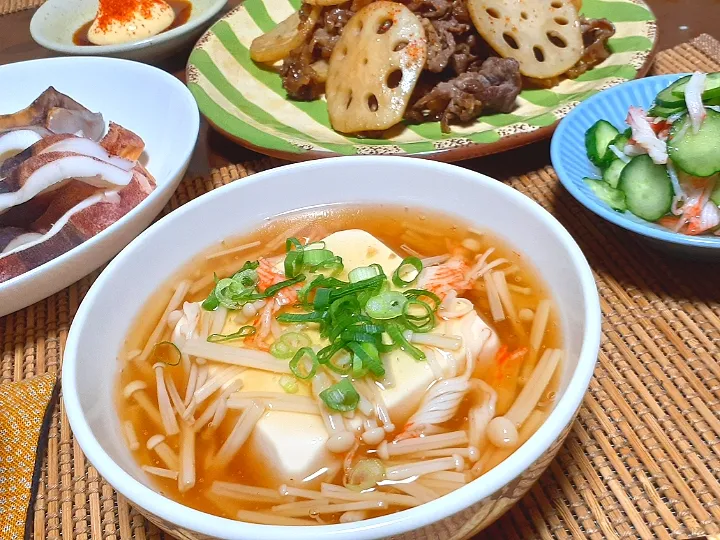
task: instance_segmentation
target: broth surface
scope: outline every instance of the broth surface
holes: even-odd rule
[[[216,247],[194,258],[147,303],[132,327],[120,356],[121,367],[117,381],[117,405],[121,424],[127,420],[134,426],[140,446],[133,455],[141,466],[167,467],[156,455],[145,447],[147,439],[161,431],[147,417],[140,407],[124,399],[120,391],[131,381],[141,380],[147,383],[147,395],[157,404],[155,375],[149,364],[141,365],[126,358],[144,347],[171,296],[174,285],[181,279],[189,279],[197,284],[184,300],[194,302],[205,300],[214,285],[210,277],[215,273],[221,278],[233,274],[248,260],[285,253],[285,239],[291,236],[311,243],[338,231],[353,229],[364,229],[404,258],[409,254],[407,248],[423,257],[442,255],[454,248],[462,250],[469,259],[491,247],[495,249],[491,259],[504,258],[509,262],[503,265],[516,310],[536,310],[541,300],[550,298],[547,290],[529,261],[488,230],[478,230],[452,217],[416,208],[382,206],[328,206],[287,214],[268,221],[255,232],[226,240]],[[258,486],[268,486],[261,458],[241,449],[225,470],[213,471],[205,467],[221,443],[216,435],[199,432],[196,444],[197,482],[195,487],[186,493],[179,493],[177,481],[148,475],[151,482],[162,494],[190,507],[219,516],[235,519],[238,510],[269,510],[272,504],[236,501],[208,493],[215,480]],[[531,322],[523,322],[525,335],[519,335],[510,320],[494,322],[482,278],[476,287],[461,295],[471,301],[479,315],[495,330],[502,344],[511,350],[527,346]],[[557,315],[553,303],[538,356],[546,349],[562,348],[562,338]],[[562,367],[558,366],[538,406],[536,418],[545,418],[552,409]],[[450,430],[463,429],[468,423],[468,404],[466,399],[453,419],[443,426]],[[499,368],[494,372],[488,372],[482,377],[492,386],[502,383],[499,378],[511,377]],[[259,240],[259,246],[239,253],[208,257]],[[180,370],[170,371],[182,397],[185,384]],[[355,454],[373,456],[373,448],[362,444]],[[337,524],[340,515],[323,515],[318,521]],[[167,437],[167,443],[175,452],[179,452],[178,437]],[[369,517],[399,510],[399,508],[370,512]],[[161,339],[168,339],[172,331],[167,327]],[[342,486],[342,473],[334,481]],[[389,433],[386,440],[391,441],[397,433]],[[229,415],[223,422],[235,422]]]

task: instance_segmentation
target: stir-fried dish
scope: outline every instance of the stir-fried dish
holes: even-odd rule
[[[397,208],[345,207],[317,209],[279,218],[252,236],[225,245],[196,260],[151,301],[128,336],[121,360],[118,402],[123,433],[138,462],[163,493],[190,506],[218,515],[251,522],[284,525],[310,525],[356,521],[417,506],[464,486],[504,460],[536,431],[553,407],[563,356],[554,305],[526,260],[492,235],[441,216]]]
[[[298,12],[252,42],[250,53],[255,62],[271,64],[281,61],[280,74],[289,97],[298,100],[314,100],[325,96],[332,128],[345,133],[368,133],[386,130],[402,121],[417,123],[440,120],[443,131],[449,132],[451,123],[469,123],[483,114],[495,112],[509,113],[515,108],[516,98],[523,87],[552,87],[565,78],[574,78],[608,58],[607,40],[616,30],[606,19],[588,19],[578,14],[580,0],[403,0],[306,0]]]
[[[720,138],[720,73],[696,73],[679,79],[660,92],[648,112],[639,107],[630,107],[626,122],[629,127],[621,133],[607,121],[601,119],[586,132],[587,157],[601,170],[602,179],[585,179],[585,182],[596,195],[613,209],[620,212],[628,211],[642,219],[657,223],[676,232],[688,235],[720,234],[720,184],[717,177],[720,172],[720,154],[716,143]]]

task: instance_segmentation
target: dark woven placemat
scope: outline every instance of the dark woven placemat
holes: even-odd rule
[[[598,368],[578,417],[563,449],[531,492],[492,528],[479,535],[475,539],[678,538],[720,532],[720,349],[720,284],[717,277],[720,265],[672,261],[652,251],[636,239],[586,211],[564,191],[550,167],[506,180],[510,185],[533,198],[558,217],[580,244],[595,271],[604,314],[603,337]],[[86,461],[71,432],[62,406],[54,416],[35,512],[34,539],[96,540],[163,539],[163,535],[128,506]],[[99,273],[95,272],[62,292],[0,320],[0,383],[60,369],[61,355],[71,320],[85,292]],[[692,42],[658,54],[655,73],[720,69],[720,43],[705,35]],[[282,163],[271,158],[217,169],[205,178],[185,179],[169,204],[165,213],[212,189]]]
[[[0,0],[0,16],[28,9],[39,7],[46,0]]]

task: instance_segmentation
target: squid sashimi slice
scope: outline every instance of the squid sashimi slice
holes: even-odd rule
[[[19,129],[3,133],[0,133],[0,165],[8,158],[17,155],[42,139],[39,134],[32,130]]]
[[[62,219],[65,214],[77,205],[88,198],[103,191],[96,187],[77,180],[72,180],[61,188],[48,195],[49,203],[43,213],[28,226],[33,232],[47,233],[55,223]],[[105,196],[108,200],[112,199],[113,195],[106,193]]]
[[[4,131],[27,126],[36,126],[47,127],[48,114],[53,109],[58,108],[86,112],[92,114],[89,110],[68,96],[59,92],[52,86],[48,88],[26,108],[11,114],[0,115],[0,131]],[[96,113],[98,117],[102,118],[100,114]],[[102,135],[101,132],[98,137]]]
[[[96,187],[111,188],[125,187],[132,180],[133,171],[126,171],[95,158],[64,152],[49,152],[30,158],[14,169],[0,183],[0,212],[29,200],[35,196],[47,190],[56,189],[63,182],[71,178],[79,179]]]
[[[0,283],[20,275],[55,258],[77,246],[100,232],[121,218],[136,206],[152,192],[155,183],[139,171],[134,171],[133,177],[127,186],[116,192],[100,192],[85,199],[70,209],[55,222],[49,230],[32,241],[0,255]]]
[[[25,149],[16,155],[8,158],[0,164],[0,179],[8,175],[12,170],[25,161],[30,158],[41,153],[55,144],[69,138],[74,138],[74,135],[68,134],[51,134],[42,137],[36,142]],[[20,132],[18,131],[7,132],[7,135]]]
[[[110,122],[108,132],[99,143],[112,155],[120,157],[135,162],[139,159],[144,149],[145,145],[142,139],[133,132],[113,122]]]
[[[14,249],[18,244],[18,242],[22,242],[24,236],[29,234],[27,230],[17,227],[0,227],[0,253]]]

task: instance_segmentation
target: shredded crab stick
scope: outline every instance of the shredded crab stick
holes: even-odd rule
[[[701,126],[707,115],[703,102],[702,97],[705,87],[707,74],[696,71],[691,77],[685,88],[685,99],[688,111],[688,115],[690,119],[693,133],[697,134]]]
[[[647,152],[655,164],[666,164],[668,160],[667,144],[659,138],[653,127],[650,123],[642,108],[630,106],[626,121],[632,131],[632,138],[635,143],[640,146]]]

